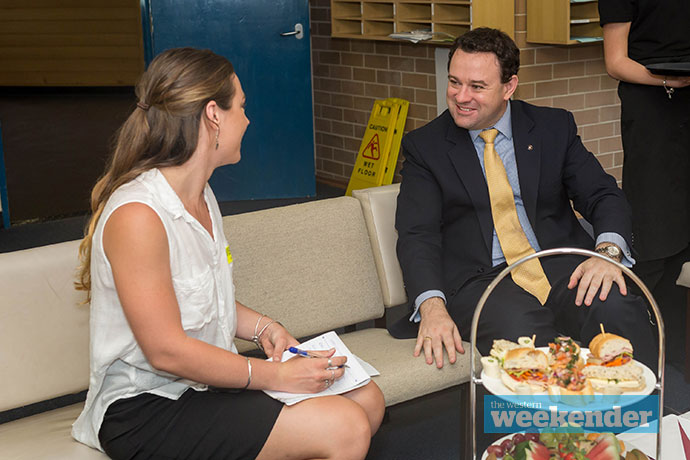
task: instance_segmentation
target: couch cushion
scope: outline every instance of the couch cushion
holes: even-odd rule
[[[357,190],[353,191],[353,196],[360,201],[371,240],[377,270],[382,286],[384,304],[388,307],[402,304],[408,301],[404,286],[402,272],[397,257],[396,249],[397,239],[397,232],[395,228],[395,215],[400,184],[390,185]]]
[[[383,316],[384,310],[380,286],[359,201],[350,197],[336,198],[224,217],[224,229],[233,258],[237,300],[251,308],[282,322],[295,337],[302,337]],[[246,342],[238,340],[238,349],[242,351],[248,348]]]
[[[88,387],[89,371],[89,305],[80,305],[85,299],[85,293],[75,290],[73,284],[78,263],[78,240],[36,248],[0,254],[0,292],[2,296],[0,307],[0,395],[0,411],[84,390]]]
[[[470,372],[469,359],[469,343],[463,342],[466,353],[458,356],[456,363],[450,366],[447,361],[442,369],[437,369],[435,365],[427,365],[422,355],[416,358],[412,355],[414,348],[415,339],[394,339],[385,329],[371,328],[344,334],[340,336],[343,341],[353,353],[374,366],[381,374],[373,379],[381,389],[385,397],[386,406],[391,406],[421,396],[464,383],[469,381]]]
[[[107,455],[78,442],[71,437],[71,426],[80,413],[83,407],[83,403],[76,404],[43,413],[0,425],[0,457],[15,460],[32,460],[36,459],[47,460],[78,460],[107,459]]]

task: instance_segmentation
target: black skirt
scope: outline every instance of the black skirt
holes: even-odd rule
[[[280,402],[259,391],[227,392],[196,391],[190,388],[177,401],[147,393],[114,402],[107,410],[99,432],[99,439],[106,454],[115,459],[254,459],[263,447],[283,406]]]

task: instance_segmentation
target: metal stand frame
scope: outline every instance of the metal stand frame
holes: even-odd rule
[[[661,424],[663,416],[664,384],[665,350],[665,337],[663,320],[657,304],[648,288],[631,269],[605,256],[589,250],[574,248],[557,248],[542,251],[529,255],[508,266],[490,283],[477,303],[472,322],[471,329],[470,366],[471,370],[470,377],[470,413],[471,441],[471,451],[472,459],[477,460],[477,446],[476,427],[477,423],[476,390],[476,384],[483,384],[481,374],[477,374],[475,351],[479,318],[487,299],[499,282],[520,265],[532,259],[555,255],[581,255],[587,257],[596,257],[613,264],[638,285],[642,291],[653,310],[657,323],[659,338],[659,351],[657,381],[654,388],[659,391],[659,418],[657,426],[656,459],[661,458]]]

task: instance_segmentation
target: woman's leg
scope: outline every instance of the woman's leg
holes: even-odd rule
[[[353,400],[343,396],[328,396],[309,399],[283,408],[266,442],[258,455],[257,460],[289,459],[364,459],[368,451],[372,431],[367,414],[362,406]]]
[[[380,426],[385,412],[385,403],[383,395],[377,384],[372,381],[366,385],[357,389],[353,390],[342,395],[358,403],[364,410],[368,418],[371,429],[371,437],[375,434]]]

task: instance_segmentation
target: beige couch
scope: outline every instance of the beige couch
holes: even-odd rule
[[[395,340],[385,329],[352,325],[382,318],[386,308],[406,301],[401,275],[394,248],[397,237],[393,225],[397,184],[356,192],[356,198],[343,197],[225,217],[224,228],[235,262],[235,279],[238,300],[281,321],[295,336],[302,337],[348,326],[342,338],[351,350],[377,368],[382,374],[374,379],[381,388],[389,406],[467,382],[469,378],[469,353],[459,357],[457,364],[439,370],[412,356],[414,340]],[[78,241],[58,244],[0,255],[0,412],[82,391],[88,387],[89,308],[79,304],[84,298],[71,287],[77,260]],[[83,402],[0,424],[0,457],[4,459],[73,459],[106,458],[103,454],[73,441],[69,429],[80,412]],[[254,344],[237,340],[240,351],[250,350]]]

